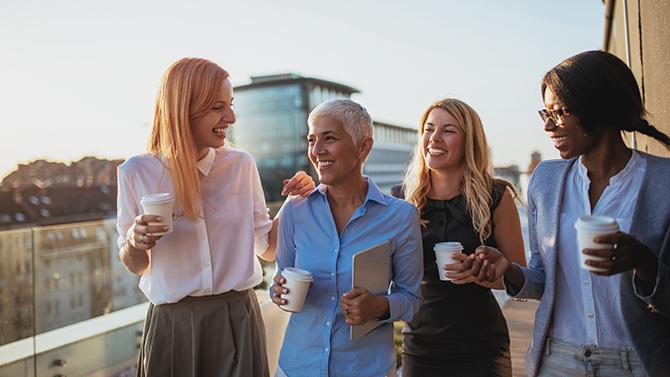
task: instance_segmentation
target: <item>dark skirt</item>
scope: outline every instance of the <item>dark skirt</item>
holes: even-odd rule
[[[450,355],[443,358],[430,358],[418,356],[403,355],[402,360],[402,377],[460,377],[464,376],[471,377],[511,377],[512,373],[511,360],[509,350],[502,349],[495,354],[487,353],[480,355],[474,354]]]
[[[250,289],[241,292],[233,291],[211,296],[195,297],[189,296],[174,304],[150,305],[144,327],[137,372],[137,377],[160,377],[165,376],[194,377],[203,376],[226,377],[269,377],[269,369],[267,359],[264,327],[259,306],[255,293]]]

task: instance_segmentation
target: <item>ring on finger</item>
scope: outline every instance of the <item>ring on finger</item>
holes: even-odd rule
[[[348,303],[345,307],[345,312],[346,314],[350,314],[350,306]]]

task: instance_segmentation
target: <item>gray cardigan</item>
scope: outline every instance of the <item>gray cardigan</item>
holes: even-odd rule
[[[670,376],[670,164],[670,160],[638,152],[647,162],[645,175],[632,219],[630,234],[648,247],[658,256],[659,265],[655,287],[650,296],[642,296],[634,280],[633,271],[626,271],[620,287],[621,309],[636,351],[648,376]],[[528,217],[531,258],[528,268],[520,267],[526,281],[520,290],[516,290],[506,281],[507,294],[517,298],[527,298],[540,300],[535,319],[533,338],[526,356],[526,370],[530,376],[537,376],[544,347],[551,325],[555,296],[557,257],[557,235],[561,205],[567,173],[577,159],[557,160],[546,161],[538,165],[530,181],[528,192]]]

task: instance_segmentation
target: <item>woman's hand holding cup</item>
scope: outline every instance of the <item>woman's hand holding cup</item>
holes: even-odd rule
[[[166,232],[168,229],[168,225],[149,225],[150,222],[155,223],[162,222],[162,217],[160,216],[144,214],[136,217],[133,224],[130,229],[129,236],[126,241],[134,248],[138,250],[148,250],[154,247],[157,241],[162,238],[162,235],[153,235]]]
[[[274,283],[271,288],[272,292],[272,302],[279,306],[288,304],[287,300],[282,298],[281,295],[288,293],[288,289],[282,285],[286,283],[286,279],[279,274],[276,274],[273,279]]]

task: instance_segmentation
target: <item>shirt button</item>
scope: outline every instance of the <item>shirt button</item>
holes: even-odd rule
[[[330,326],[331,322],[329,321],[325,323],[327,324],[325,325]]]
[[[329,350],[330,349],[326,347],[324,350],[326,351],[324,352],[328,352]]]
[[[332,271],[330,274],[330,276],[334,276],[335,275]]]
[[[594,318],[594,314],[590,312],[587,314],[587,316],[589,319],[593,319]]]
[[[335,298],[334,296],[333,296],[331,296],[331,300],[333,300],[334,302]]]
[[[589,279],[585,279],[584,282],[585,285],[590,285],[591,283]]]
[[[336,253],[338,252],[338,249],[334,249],[333,252]]]

